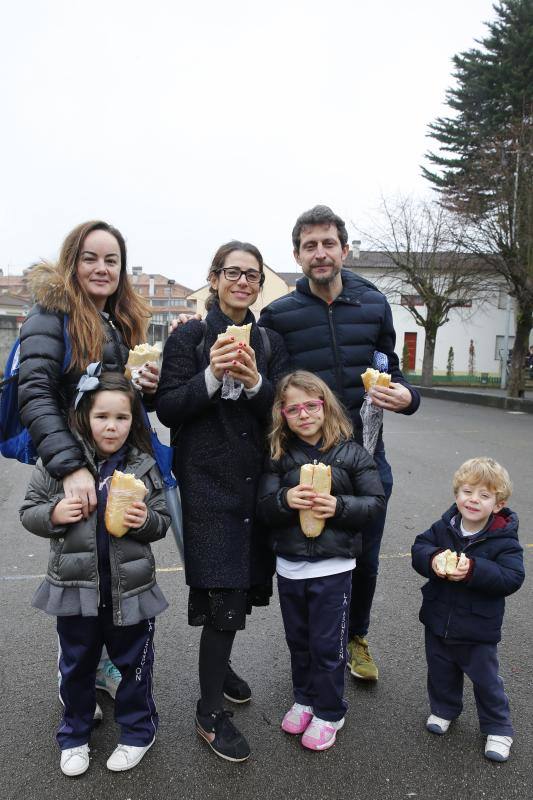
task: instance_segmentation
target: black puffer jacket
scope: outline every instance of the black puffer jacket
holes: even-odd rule
[[[279,461],[269,460],[267,472],[262,476],[258,494],[258,515],[268,532],[269,545],[279,555],[296,556],[304,560],[310,557],[355,557],[361,552],[362,533],[377,514],[385,509],[385,496],[376,466],[370,455],[353,440],[346,441],[321,454],[320,461],[332,467],[332,494],[338,498],[335,516],[327,520],[323,532],[316,538],[306,538],[299,525],[299,512],[287,506],[286,497],[288,489],[300,483],[300,467],[309,462],[309,456],[298,444],[296,440],[291,440],[286,454]]]
[[[69,303],[57,273],[47,265],[41,265],[35,269],[39,274],[32,277],[37,303],[29,313],[20,330],[20,366],[18,388],[19,409],[23,424],[28,428],[33,442],[45,467],[54,478],[60,479],[80,468],[87,466],[81,447],[72,435],[67,424],[67,416],[81,372],[75,370],[62,374],[62,367],[65,351],[63,324],[65,314],[69,312]],[[124,343],[120,333],[111,321],[102,314],[101,318],[105,331],[105,344],[102,356],[103,370],[123,372],[128,356],[128,349]],[[123,360],[119,364],[119,354]]]
[[[282,336],[290,355],[292,368],[307,370],[319,376],[336,394],[350,414],[355,431],[356,439],[360,442],[361,421],[359,412],[364,396],[361,374],[372,365],[374,350],[387,354],[392,381],[405,385],[412,394],[412,403],[402,414],[413,414],[420,404],[420,395],[405,379],[400,370],[398,358],[395,352],[395,334],[390,306],[385,297],[373,284],[348,270],[342,269],[343,292],[329,305],[310,291],[308,278],[303,277],[298,280],[295,291],[269,304],[261,313],[259,324],[276,331]]]

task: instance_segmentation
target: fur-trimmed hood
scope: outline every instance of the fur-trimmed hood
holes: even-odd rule
[[[46,311],[66,313],[70,312],[71,306],[64,277],[59,274],[55,265],[47,262],[42,262],[34,267],[29,274],[28,280],[34,300],[42,306]]]

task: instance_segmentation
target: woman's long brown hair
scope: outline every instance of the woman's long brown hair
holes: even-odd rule
[[[317,376],[309,372],[301,370],[290,373],[283,377],[278,383],[272,411],[272,427],[269,435],[271,452],[271,457],[276,460],[280,458],[285,454],[287,447],[287,442],[291,432],[281,410],[283,406],[286,392],[289,387],[301,389],[311,396],[323,400],[324,422],[322,430],[322,442],[321,451],[326,452],[341,441],[351,438],[353,431],[352,425],[343,408],[329,387]]]
[[[122,335],[125,345],[131,349],[136,345],[146,341],[148,323],[151,313],[148,302],[132,288],[127,271],[127,257],[125,239],[117,229],[105,222],[98,220],[80,224],[69,233],[63,243],[56,269],[63,280],[70,307],[68,328],[72,349],[71,369],[85,370],[89,363],[101,360],[104,344],[104,329],[97,309],[77,279],[77,264],[87,235],[96,230],[106,231],[116,239],[119,245],[121,260],[121,268],[119,282],[116,292],[107,301],[105,309],[115,321]]]

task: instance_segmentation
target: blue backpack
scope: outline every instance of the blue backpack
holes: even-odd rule
[[[29,433],[23,425],[19,415],[18,402],[18,385],[20,346],[20,342],[18,338],[13,345],[7,360],[4,373],[4,379],[0,384],[0,453],[7,458],[13,458],[23,463],[34,465],[37,461],[38,455]],[[63,335],[65,347],[65,352],[62,367],[63,375],[70,365],[72,351],[68,333],[68,316],[65,314],[63,322]]]

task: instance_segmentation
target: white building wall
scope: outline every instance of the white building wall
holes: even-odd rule
[[[449,348],[454,348],[454,371],[459,374],[468,372],[470,339],[474,341],[475,355],[474,373],[486,372],[500,374],[500,360],[495,358],[497,336],[504,337],[506,324],[507,310],[498,308],[498,298],[495,296],[493,304],[474,305],[470,308],[450,310],[449,321],[439,328],[436,341],[434,365],[434,373],[446,373]],[[415,320],[406,308],[400,305],[400,298],[389,296],[396,333],[396,351],[401,362],[405,332],[417,332],[415,370],[421,373],[425,336],[425,330],[416,324]],[[375,274],[373,270],[362,270],[357,271],[384,291],[387,282]],[[509,328],[510,341],[508,346],[512,347],[515,324],[514,313],[511,313]],[[416,308],[425,314],[424,306]]]

